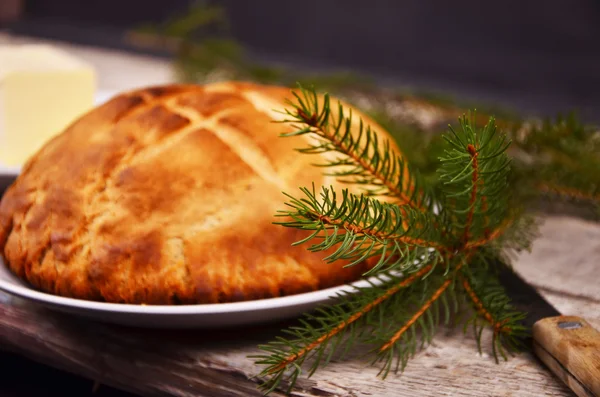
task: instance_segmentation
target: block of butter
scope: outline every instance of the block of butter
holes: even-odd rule
[[[19,167],[46,142],[94,105],[94,98],[96,82],[95,72],[92,67],[76,57],[53,46],[29,44],[25,45],[0,45],[0,165]]]

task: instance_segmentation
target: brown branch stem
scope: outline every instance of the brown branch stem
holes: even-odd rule
[[[412,284],[420,277],[428,273],[431,269],[433,265],[429,265],[424,267],[412,275],[391,287],[382,295],[365,306],[346,320],[340,323],[332,329],[315,340],[297,352],[289,355],[283,361],[273,368],[268,371],[270,374],[275,373],[285,368],[290,364],[302,357],[326,341],[338,334],[348,326],[358,320],[378,305],[388,299],[401,289],[406,287]]]
[[[502,333],[511,331],[509,327],[504,327],[504,322],[500,321],[496,321],[489,311],[486,310],[481,300],[474,291],[468,280],[466,278],[462,278],[462,283],[465,290],[471,299],[476,309],[477,313],[483,317],[493,328],[495,334]]]
[[[312,214],[322,222],[331,225],[341,226],[348,230],[357,234],[369,235],[383,239],[391,239],[405,243],[430,248],[434,248],[443,251],[447,248],[446,247],[431,241],[403,236],[392,235],[363,228],[345,221],[332,219],[328,216],[321,215],[314,213]]]
[[[480,239],[473,241],[467,242],[464,247],[467,250],[471,250],[484,245],[493,240],[499,237],[508,227],[512,223],[512,219],[508,221],[504,222],[501,226],[497,228],[493,231],[489,233],[484,237]]]
[[[319,124],[317,115],[308,115],[301,109],[297,109],[297,117],[301,119],[306,124],[313,128],[323,136],[330,141],[342,152],[345,154],[367,171],[381,181],[386,188],[400,200],[400,204],[405,204],[419,210],[424,211],[422,204],[413,202],[410,196],[405,193],[398,185],[391,182],[377,171],[366,159],[356,155],[347,147],[343,141],[336,138],[335,134],[331,134],[325,127],[323,123]]]
[[[592,201],[596,201],[600,202],[600,194],[591,194],[572,188],[565,187],[556,185],[544,184],[538,186],[539,190],[544,193],[553,193],[559,195],[570,197],[575,199]]]
[[[453,282],[450,278],[443,283],[425,303],[396,333],[380,348],[380,353],[388,349],[397,342],[398,339],[417,321],[442,294],[450,285]]]

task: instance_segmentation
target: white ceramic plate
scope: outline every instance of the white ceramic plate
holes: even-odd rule
[[[21,172],[21,166],[8,166],[0,163],[0,189],[4,189],[10,185]],[[112,91],[99,90],[96,94],[95,105],[99,105],[105,102],[117,93]]]
[[[351,286],[366,287],[369,282],[361,280],[349,285],[344,285],[312,292],[282,297],[243,302],[214,304],[166,306],[121,304],[98,302],[62,297],[38,291],[16,277],[4,264],[0,257],[0,291],[37,303],[47,308],[105,322],[148,328],[208,328],[247,325],[276,321],[297,316],[322,304],[333,301],[341,291],[355,291]]]

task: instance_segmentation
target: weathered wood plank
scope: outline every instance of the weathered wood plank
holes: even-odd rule
[[[580,298],[569,296],[559,293],[540,290],[541,294],[556,308],[562,313],[566,315],[573,315],[582,317],[589,321],[594,327],[600,330],[600,302],[595,301],[584,298]]]
[[[0,307],[0,340],[5,347],[32,358],[123,389],[148,395],[203,396],[247,396],[258,395],[250,378],[258,370],[246,355],[256,352],[255,344],[266,341],[277,328],[259,328],[213,332],[201,331],[166,332],[129,329],[84,321],[26,305]],[[299,387],[292,395],[301,396],[386,396],[393,392],[399,395],[430,395],[507,396],[516,393],[521,396],[538,396],[542,392],[550,396],[569,396],[570,392],[533,358],[525,353],[497,365],[486,351],[479,357],[474,339],[458,330],[442,330],[433,345],[417,355],[402,375],[391,375],[384,381],[376,377],[377,369],[358,359],[335,362],[309,380],[303,379],[298,383]]]
[[[540,236],[536,241],[531,253],[524,253],[515,264],[515,267],[528,282],[543,290],[559,292],[566,295],[591,299],[600,303],[600,229],[598,223],[564,216],[546,217],[540,228]]]
[[[258,395],[252,382],[240,382],[247,377],[234,367],[230,367],[218,360],[208,360],[204,357],[212,348],[212,342],[201,337],[190,345],[175,342],[190,337],[184,333],[173,333],[166,338],[139,330],[131,330],[89,322],[54,313],[26,304],[0,306],[0,342],[6,348],[31,358],[117,387],[150,395],[209,395],[216,396],[239,395]]]

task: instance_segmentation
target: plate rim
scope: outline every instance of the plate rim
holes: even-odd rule
[[[359,288],[367,287],[381,281],[375,277],[371,277],[340,285],[314,291],[285,296],[237,302],[178,305],[149,305],[103,302],[60,296],[40,291],[26,285],[21,285],[24,281],[20,280],[6,265],[4,259],[0,255],[0,265],[12,278],[19,279],[18,283],[9,279],[0,278],[0,291],[41,304],[49,304],[66,308],[89,310],[96,312],[144,315],[186,315],[225,314],[269,310],[318,303],[325,303],[343,293],[354,293]]]

